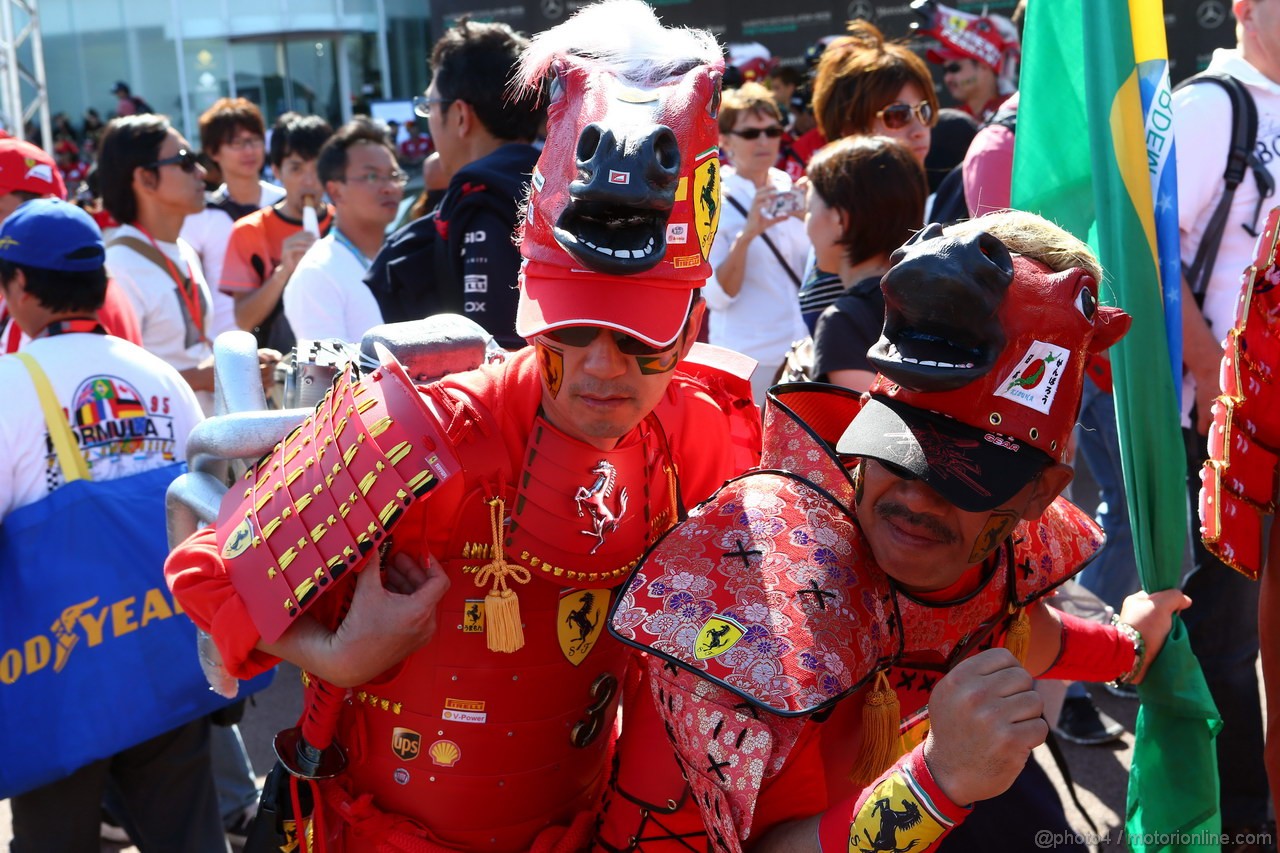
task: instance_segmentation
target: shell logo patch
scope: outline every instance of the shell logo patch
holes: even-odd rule
[[[603,630],[603,616],[607,610],[611,592],[607,589],[571,590],[560,597],[557,620],[557,635],[562,652],[568,661],[577,667],[591,651]]]
[[[476,633],[483,634],[485,630],[485,603],[483,599],[466,599],[464,603],[463,618],[461,629],[463,633]]]
[[[252,520],[245,518],[231,533],[222,547],[221,556],[225,559],[232,559],[244,553],[250,546],[254,540]]]
[[[442,739],[436,741],[430,746],[428,753],[432,760],[433,764],[444,767],[453,767],[461,759],[461,751],[457,744],[450,740]]]
[[[1008,398],[1022,405],[1045,414],[1049,413],[1059,386],[1059,380],[1071,355],[1066,348],[1035,340],[1019,362],[1001,384],[996,392],[996,396]]]
[[[697,234],[703,260],[707,258],[717,230],[720,216],[721,197],[720,165],[717,158],[711,157],[695,168],[693,198],[695,230]]]
[[[731,649],[747,632],[744,627],[731,618],[717,615],[709,618],[696,637],[694,650],[695,658],[705,660],[715,657]]]
[[[392,750],[396,756],[405,761],[415,760],[421,753],[421,734],[408,728],[396,727],[392,733]]]
[[[461,723],[482,724],[487,721],[487,713],[485,709],[485,702],[481,700],[462,700],[446,698],[441,717],[444,721]]]

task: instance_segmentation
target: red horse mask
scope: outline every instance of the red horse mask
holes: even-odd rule
[[[717,115],[723,66],[720,49],[708,32],[661,27],[649,6],[637,0],[615,0],[582,8],[571,20],[536,37],[522,59],[522,84],[534,88],[550,77],[547,139],[532,177],[520,248],[526,261],[518,331],[526,337],[568,324],[612,325],[658,345],[671,342],[681,329],[691,295],[711,274],[707,258],[718,222],[720,203]]]

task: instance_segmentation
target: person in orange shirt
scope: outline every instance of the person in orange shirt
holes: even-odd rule
[[[332,208],[321,201],[323,189],[315,170],[320,148],[333,132],[331,126],[321,118],[290,112],[279,117],[272,130],[269,155],[272,169],[287,191],[284,200],[237,220],[229,240],[219,288],[236,299],[236,325],[255,334],[259,346],[287,352],[294,346],[294,335],[283,315],[282,293],[297,263],[319,236],[327,234],[333,220]],[[310,207],[316,214],[316,233],[310,233],[304,226],[304,209]]]

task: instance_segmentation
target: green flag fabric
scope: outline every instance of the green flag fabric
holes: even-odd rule
[[[1167,141],[1152,131],[1150,110],[1145,116],[1139,81],[1168,80],[1160,0],[1029,0],[1026,20],[1012,188],[1012,206],[1044,215],[1092,245],[1107,273],[1103,296],[1133,315],[1132,331],[1111,351],[1122,459],[1136,559],[1145,590],[1178,587],[1187,528],[1184,457],[1174,376],[1170,372],[1165,320],[1166,304],[1159,277],[1152,195],[1153,150]],[[1175,617],[1175,628],[1139,690],[1141,700],[1127,802],[1127,841],[1134,851],[1219,851],[1218,781],[1214,740],[1221,723],[1181,621]],[[1168,99],[1158,96],[1153,110],[1164,109],[1167,128]]]

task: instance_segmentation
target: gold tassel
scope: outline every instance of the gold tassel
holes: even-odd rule
[[[523,567],[505,562],[503,547],[502,526],[505,510],[505,502],[500,497],[489,500],[493,549],[493,560],[478,570],[475,580],[477,587],[483,587],[492,580],[492,587],[485,596],[485,625],[487,645],[491,651],[513,653],[524,646],[524,638],[517,594],[508,585],[508,579],[527,584],[531,578],[529,571]]]
[[[1029,651],[1031,636],[1031,623],[1025,608],[1018,608],[1006,634],[1004,645],[1018,660],[1020,664],[1025,664]]]
[[[862,711],[862,742],[861,749],[850,776],[855,784],[865,787],[887,770],[903,753],[900,731],[900,704],[896,693],[890,684],[885,671],[881,670],[877,675],[874,685],[866,694]]]

